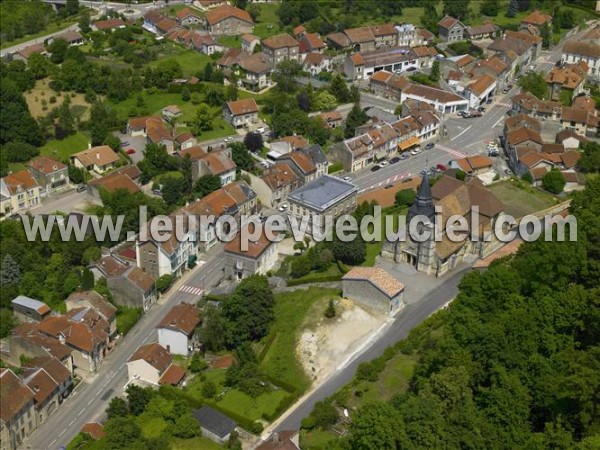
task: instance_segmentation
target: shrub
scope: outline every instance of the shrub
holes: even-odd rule
[[[332,318],[336,316],[336,311],[333,299],[330,299],[327,307],[324,314],[326,318]]]
[[[162,293],[168,290],[171,286],[175,280],[174,276],[169,274],[165,274],[157,279],[155,283],[157,291],[161,293]]]
[[[416,195],[415,191],[411,189],[405,189],[397,192],[395,196],[395,201],[396,205],[403,206],[411,206],[414,202]]]

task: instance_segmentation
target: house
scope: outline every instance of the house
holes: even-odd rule
[[[51,309],[46,303],[21,295],[12,300],[11,303],[15,318],[21,322],[39,322],[51,314]]]
[[[116,318],[117,308],[96,291],[76,291],[69,295],[69,296],[65,301],[67,312],[75,309],[86,308],[90,308],[93,310],[109,324],[109,334],[111,337],[115,335],[117,331],[117,327]]]
[[[317,178],[317,168],[308,155],[300,150],[296,150],[282,155],[276,160],[285,162],[289,165],[299,178],[301,184],[305,184]]]
[[[276,67],[281,61],[294,60],[298,61],[300,59],[299,50],[300,45],[298,41],[288,34],[280,34],[262,40],[261,43],[263,53],[272,66]]]
[[[76,371],[86,375],[96,372],[107,353],[110,336],[110,325],[97,313],[88,307],[84,307],[71,310],[64,315],[47,317],[37,325],[37,329],[42,333],[63,343],[72,350],[73,363]]]
[[[208,34],[204,34],[197,31],[193,31],[190,35],[190,42],[189,44],[191,48],[203,54],[208,55],[212,55],[218,51],[222,51],[223,47],[219,45],[212,35]]]
[[[224,246],[225,257],[224,270],[226,276],[236,280],[240,280],[256,274],[264,275],[273,268],[278,259],[277,246],[277,242],[269,239],[269,235],[261,227],[261,235],[255,240],[244,241],[244,233],[249,233],[248,227],[247,229],[240,230],[234,238]],[[273,232],[274,237],[278,234]]]
[[[36,414],[36,419],[38,426],[46,420],[50,415],[54,413],[59,406],[70,393],[73,387],[72,373],[62,363],[55,358],[47,357],[38,357],[29,361],[24,365],[23,372],[23,381],[34,394],[34,406]]]
[[[101,146],[93,147],[83,151],[76,153],[71,156],[71,163],[75,165],[75,167],[89,171],[93,171],[97,173],[102,173],[115,167],[117,162],[119,161],[119,157],[108,145],[103,145]]]
[[[535,10],[527,16],[521,20],[520,29],[528,30],[535,29],[535,33],[539,34],[542,27],[546,24],[550,26],[552,25],[552,16],[539,10]]]
[[[311,160],[312,164],[317,168],[316,179],[328,173],[329,162],[322,148],[319,144],[312,144],[299,149]]]
[[[87,184],[87,191],[90,197],[101,199],[101,191],[105,190],[110,193],[114,193],[118,190],[125,190],[133,194],[140,191],[139,186],[126,174],[116,172],[105,176],[91,180]]]
[[[160,385],[166,384],[179,386],[185,377],[185,370],[178,366],[172,364],[173,358],[172,354],[156,342],[140,346],[129,359],[127,363],[128,376],[129,380],[134,380],[141,383],[157,387]]]
[[[410,81],[402,75],[394,74],[390,72],[382,70],[374,73],[370,78],[369,85],[371,92],[378,96],[392,99],[398,101],[401,99],[402,90],[409,86]]]
[[[368,309],[373,309],[379,312],[393,316],[405,306],[404,297],[404,285],[397,280],[382,268],[366,267],[355,267],[343,276],[342,281],[343,297],[352,299]]]
[[[345,33],[341,32],[334,32],[326,35],[326,42],[328,47],[340,51],[345,51],[351,49],[351,41]]]
[[[224,119],[231,124],[234,128],[238,129],[243,127],[248,128],[258,123],[258,106],[253,98],[234,101],[228,101],[224,107],[223,111]]]
[[[562,109],[560,119],[560,124],[562,129],[570,129],[583,136],[589,136],[594,137],[598,135],[598,123],[599,119],[594,112],[588,110],[565,106]]]
[[[182,112],[178,105],[168,105],[162,109],[162,117],[165,121],[170,122],[174,119],[179,118],[182,114]]]
[[[114,19],[100,20],[96,21],[92,23],[92,30],[99,31],[107,31],[111,32],[117,28],[123,28],[127,25],[122,19],[118,18],[112,18]]]
[[[509,117],[505,120],[504,127],[504,135],[506,136],[509,132],[523,127],[532,129],[538,133],[541,133],[541,124],[538,120],[531,117],[522,113],[520,113]]]
[[[493,163],[492,159],[486,156],[480,155],[475,155],[467,157],[458,159],[456,161],[457,166],[464,172],[471,176],[475,176],[488,171],[492,169]]]
[[[296,218],[298,224],[302,224],[302,217],[308,217],[308,225],[314,234],[318,232],[323,232],[325,224],[326,217],[336,218],[355,209],[358,189],[354,184],[332,176],[325,175],[300,187],[288,195],[289,209],[289,213]]]
[[[582,143],[589,142],[586,138],[578,134],[573,130],[569,129],[565,129],[556,134],[556,143],[559,143],[563,145],[565,149],[576,149],[580,147]]]
[[[500,33],[500,28],[492,22],[488,22],[478,26],[469,26],[465,27],[464,32],[464,37],[469,40],[477,40],[490,39],[495,37]]]
[[[410,117],[417,123],[417,136],[421,142],[431,139],[438,135],[439,131],[440,121],[434,111],[423,110],[411,112]],[[392,125],[398,132],[398,128],[393,123]],[[400,148],[400,141],[399,146]]]
[[[567,64],[560,67],[554,66],[546,76],[545,81],[549,86],[552,100],[560,100],[562,92],[566,92],[571,100],[582,92],[586,77],[588,68],[586,62],[580,62],[577,64]]]
[[[173,137],[160,116],[153,116],[139,117],[129,119],[127,125],[127,134],[133,137],[138,136],[142,136],[146,137],[148,143],[160,144],[165,146],[168,153],[172,154],[175,150],[175,145]],[[180,113],[179,108],[175,105],[166,108],[162,115],[170,118],[175,117]]]
[[[457,42],[464,40],[465,26],[458,20],[450,16],[446,15],[438,23],[438,32],[439,36],[442,41],[450,43]]]
[[[182,132],[175,137],[174,141],[177,151],[184,150],[197,145],[197,139],[192,133],[188,132]]]
[[[597,25],[576,40],[572,39],[565,42],[562,53],[561,62],[571,64],[583,61],[588,65],[588,76],[597,84],[600,80],[600,26]]]
[[[395,26],[395,30],[397,35],[397,45],[403,47],[411,47],[422,44],[420,37],[419,39],[418,31],[417,27],[411,24],[404,24]]]
[[[201,323],[200,312],[196,307],[188,303],[182,303],[175,306],[166,314],[157,327],[158,331],[158,340],[159,344],[172,354],[187,356],[198,345],[198,338],[195,332],[197,327]]]
[[[265,441],[255,448],[255,450],[300,450],[299,437],[299,431],[295,430],[283,430],[285,431],[275,432]]]
[[[205,10],[215,8],[224,5],[228,4],[227,0],[197,0],[203,10]]]
[[[213,36],[224,35],[241,35],[247,33],[252,33],[253,29],[254,23],[249,13],[242,9],[228,5],[223,5],[206,12],[205,23],[205,27]]]
[[[330,58],[323,54],[319,53],[311,52],[306,55],[303,62],[304,70],[310,74],[316,77],[319,73],[330,70]]]
[[[188,7],[185,7],[177,12],[176,16],[178,24],[184,26],[192,26],[200,24],[202,21],[202,17],[199,13]]]
[[[420,47],[410,48],[397,48],[367,52],[355,53],[347,56],[344,63],[344,71],[347,78],[354,80],[364,80],[368,79],[377,72],[384,71],[398,73],[419,68],[430,67],[437,52],[433,47]]]
[[[343,124],[343,117],[339,111],[333,110],[335,111],[324,112],[319,115],[323,120],[323,121],[328,128],[337,128]]]
[[[240,56],[236,71],[239,77],[239,83],[246,89],[255,92],[259,92],[271,86],[271,80],[270,76],[273,70],[273,66],[268,57],[262,53],[257,53],[250,55],[240,55]]]
[[[68,168],[64,163],[45,156],[38,156],[31,160],[27,165],[31,174],[41,188],[41,196],[47,196],[64,189],[69,186]]]
[[[260,178],[251,174],[252,186],[262,204],[271,208],[276,208],[287,202],[288,195],[300,186],[300,180],[298,176],[288,163],[281,161],[267,167]]]
[[[192,415],[197,421],[201,427],[202,435],[221,445],[224,445],[228,441],[231,434],[236,428],[238,424],[220,412],[208,406],[203,406],[199,409],[192,411]]]
[[[530,93],[526,92],[522,92],[516,95],[511,98],[512,106],[512,111],[518,113],[523,113],[533,117],[554,120],[558,120],[561,115],[562,107],[561,103],[554,101],[544,101],[539,99]]]
[[[476,108],[485,103],[487,99],[492,98],[496,90],[497,84],[497,79],[490,75],[485,74],[472,79],[472,80],[466,87],[463,95],[469,100],[469,108]]]
[[[247,34],[242,35],[242,49],[245,53],[252,54],[253,54],[255,49],[257,45],[260,45],[260,39],[259,37],[252,34],[247,33]]]
[[[541,51],[542,38],[538,36],[534,36],[529,34],[507,31],[502,36],[497,38],[487,47],[486,51],[489,56],[507,54],[515,55],[513,65],[523,68],[531,64]]]
[[[61,39],[67,42],[71,46],[78,46],[83,45],[84,39],[82,35],[77,31],[67,31],[67,32],[51,37],[48,41],[48,44],[55,40]]]
[[[141,268],[133,264],[116,254],[112,254],[104,256],[98,260],[90,264],[90,268],[94,275],[95,279],[105,278],[109,289],[113,297],[113,302],[118,305],[126,307],[139,308],[146,312],[156,301],[157,297],[155,287],[155,279]],[[135,259],[137,256],[137,248],[134,254]]]
[[[2,449],[15,450],[20,447],[24,440],[34,431],[37,426],[36,416],[34,406],[34,394],[28,386],[24,384],[12,370],[4,368],[0,368],[0,437],[2,444]]]
[[[212,175],[219,176],[221,181],[222,186],[229,184],[235,180],[236,166],[233,160],[230,148],[208,152],[203,149],[199,146],[193,146],[179,152],[176,155],[183,159],[189,158],[191,162],[192,176],[193,182],[205,175]]]
[[[344,30],[344,33],[347,37],[349,41],[349,46],[353,51],[358,52],[372,51],[378,49],[386,47],[392,47],[397,45],[397,34],[393,24],[380,24],[378,25],[368,26],[357,28],[348,29]]]
[[[299,51],[301,55],[305,55],[311,53],[321,53],[325,50],[326,46],[325,42],[321,38],[317,33],[306,33],[299,37],[295,36],[299,43]]]
[[[37,53],[43,56],[47,56],[48,54],[43,44],[32,44],[32,45],[22,48],[15,53],[11,55],[14,60],[21,60],[26,62],[32,54]]]
[[[507,86],[511,80],[512,68],[509,64],[500,57],[496,55],[493,56],[482,61],[477,61],[475,65],[470,69],[469,74],[473,77],[478,77],[484,75],[488,75],[496,79],[497,86],[496,91],[500,90]]]
[[[409,82],[408,86],[401,91],[400,103],[410,99],[428,103],[433,106],[438,113],[445,114],[453,114],[459,111],[468,109],[469,100],[451,92],[437,88]]]
[[[3,218],[12,214],[21,212],[41,204],[41,188],[29,170],[21,170],[10,174],[0,179],[0,213]]]

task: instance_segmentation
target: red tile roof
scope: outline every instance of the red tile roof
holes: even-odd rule
[[[116,18],[117,19],[112,19],[96,21],[92,24],[99,30],[106,30],[116,28],[123,26],[125,26],[125,22],[123,20]]]
[[[279,34],[281,35],[272,36],[262,40],[261,45],[268,48],[275,49],[295,47],[299,46],[299,42],[291,36],[287,34]]]
[[[228,5],[224,5],[216,8],[206,13],[206,18],[207,22],[210,26],[217,24],[226,19],[231,18],[236,18],[240,20],[248,23],[253,24],[250,14],[246,11],[233,6]]]
[[[162,376],[159,380],[159,385],[165,385],[178,386],[186,375],[186,371],[183,368],[173,364],[170,365],[170,366]]]
[[[362,280],[367,281],[383,292],[386,295],[391,298],[394,297],[404,290],[404,285],[397,280],[382,268],[360,267],[353,267],[343,278],[343,280]]]
[[[39,156],[29,161],[28,166],[44,174],[50,174],[56,171],[64,169],[67,167],[64,163],[53,159],[46,156]]]
[[[15,195],[21,190],[26,191],[38,186],[38,184],[32,176],[28,170],[25,169],[20,171],[10,174],[3,178],[2,179],[6,184],[11,194],[11,195]]]
[[[260,237],[255,241],[248,240],[244,245],[247,246],[245,250],[242,246],[242,242],[241,231],[237,233],[234,239],[226,244],[224,248],[226,253],[229,253],[239,255],[250,258],[255,259],[259,258],[262,253],[274,243],[269,240],[266,234],[266,230],[263,229]],[[272,234],[276,236],[278,233],[273,231]]]
[[[0,417],[5,424],[11,422],[15,417],[29,402],[33,400],[34,396],[33,392],[25,385],[20,380],[11,370],[4,368],[0,370]]]
[[[101,167],[119,161],[118,155],[107,145],[102,145],[85,150],[74,154],[71,157],[77,159],[86,167],[97,165]]]
[[[95,422],[88,422],[82,427],[81,432],[89,435],[95,440],[100,439],[105,436],[105,431],[104,433],[103,425]]]
[[[183,303],[174,306],[164,317],[159,324],[157,328],[167,328],[184,333],[185,335],[190,336],[201,322],[199,309],[192,305],[187,303]]]
[[[89,181],[88,184],[99,188],[103,188],[112,193],[120,189],[128,191],[130,193],[135,193],[140,191],[140,189],[137,185],[129,176],[119,173],[114,173],[106,176]]]
[[[521,24],[529,24],[537,26],[541,26],[548,22],[552,21],[552,16],[548,14],[536,10],[521,20]]]
[[[128,362],[143,360],[145,361],[157,370],[162,375],[172,363],[172,355],[163,347],[157,343],[151,343],[139,347],[129,359]]]
[[[251,113],[256,113],[259,111],[258,106],[254,98],[245,99],[234,101],[230,101],[226,103],[228,108],[234,116]]]

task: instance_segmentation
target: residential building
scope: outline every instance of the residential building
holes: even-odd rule
[[[583,136],[598,137],[598,125],[599,119],[595,112],[597,111],[592,112],[586,109],[582,109],[564,106],[561,111],[560,122],[562,129],[570,129]]]
[[[42,56],[46,56],[49,54],[46,50],[44,45],[40,43],[41,44],[33,44],[25,47],[19,50],[12,54],[12,58],[15,60],[27,61],[30,56],[35,53],[41,54]]]
[[[241,54],[238,62],[234,69],[239,78],[239,83],[246,89],[255,92],[259,92],[271,86],[271,74],[273,70],[273,66],[269,58],[263,53],[254,53],[256,54],[249,55]]]
[[[325,112],[319,115],[323,120],[325,124],[328,128],[335,128],[340,127],[343,123],[343,118],[340,112],[336,110]]]
[[[287,202],[287,196],[301,185],[299,178],[295,171],[291,168],[289,164],[283,161],[281,161],[267,167],[260,178],[251,174],[252,186],[262,204],[271,208],[276,208]]]
[[[351,299],[368,309],[392,316],[396,314],[405,306],[404,297],[404,285],[397,280],[382,268],[368,267],[355,267],[343,276],[342,281],[343,297]]]
[[[177,21],[180,25],[185,26],[190,26],[199,25],[202,21],[202,15],[191,8],[187,7],[184,7],[176,13]]]
[[[93,171],[100,174],[115,167],[117,162],[119,161],[119,157],[108,145],[103,145],[101,146],[93,147],[83,151],[76,153],[71,156],[71,163],[75,165],[75,167],[89,171]]]
[[[202,431],[202,435],[215,442],[223,446],[229,439],[232,433],[236,430],[237,424],[232,420],[220,412],[208,406],[203,406],[199,409],[192,411],[192,415],[200,425]]]
[[[529,31],[533,29],[536,34],[540,34],[541,28],[545,25],[552,26],[552,16],[539,10],[535,10],[529,15],[522,19],[520,26],[521,29]]]
[[[410,81],[402,75],[392,73],[388,71],[379,71],[370,76],[369,87],[371,92],[378,96],[392,99],[400,102],[401,98],[402,90],[406,88],[410,85]]]
[[[325,42],[321,38],[319,34],[315,33],[305,33],[299,37],[295,36],[299,43],[299,51],[303,59],[306,55],[310,53],[321,53],[325,50],[326,46]]]
[[[38,357],[27,362],[24,367],[23,374],[23,381],[34,394],[34,406],[36,414],[36,421],[38,426],[57,410],[67,396],[71,393],[73,386],[72,374],[60,361],[55,358],[47,357]]]
[[[597,83],[600,78],[600,45],[597,40],[589,42],[581,40],[569,40],[564,44],[561,59],[562,64],[577,64],[581,62],[586,63],[588,68],[587,73],[588,76]]]
[[[182,132],[175,137],[174,141],[177,151],[184,150],[197,145],[197,139],[192,133],[188,132]]]
[[[299,49],[300,45],[298,41],[288,34],[279,34],[281,35],[272,36],[262,40],[261,44],[263,53],[274,68],[283,61],[292,60],[298,61],[300,58]]]
[[[396,48],[367,52],[355,53],[347,56],[344,65],[344,71],[347,78],[354,80],[364,80],[368,79],[377,72],[384,71],[397,73],[406,71],[412,68],[418,69],[431,66],[438,52],[432,47],[417,47],[413,48]]]
[[[299,437],[299,431],[295,430],[283,430],[285,431],[275,432],[265,441],[255,448],[255,450],[300,450]]]
[[[347,35],[342,32],[334,32],[326,35],[326,42],[328,47],[335,50],[344,51],[351,49],[351,42]]]
[[[21,322],[39,322],[51,314],[51,309],[46,303],[21,295],[20,295],[11,301],[14,317]]]
[[[69,187],[68,167],[64,163],[45,156],[38,156],[30,161],[27,165],[31,174],[41,188],[40,193],[42,197],[51,195],[51,194]]]
[[[305,184],[317,178],[317,168],[308,155],[300,150],[296,150],[282,155],[276,160],[285,162],[289,165],[299,178],[301,184]]]
[[[438,23],[438,33],[441,40],[445,42],[451,43],[458,42],[464,40],[465,25],[458,20],[450,16],[446,15]]]
[[[241,35],[247,33],[252,33],[253,29],[254,23],[248,12],[242,9],[229,5],[223,5],[211,10],[207,11],[205,17],[205,28],[213,35]]]
[[[466,26],[464,30],[464,37],[469,40],[475,41],[485,39],[491,39],[497,36],[500,32],[500,28],[492,22],[488,22],[478,26]]]
[[[485,74],[475,78],[466,86],[464,95],[469,101],[469,108],[476,108],[484,104],[488,99],[492,98],[496,91],[497,83],[497,79],[490,75]]]
[[[158,340],[159,344],[172,354],[188,356],[198,344],[198,337],[196,331],[201,322],[199,309],[188,303],[182,303],[175,306],[166,314],[157,327],[158,331]]]
[[[87,184],[87,191],[90,196],[99,199],[101,198],[101,191],[105,191],[110,193],[114,193],[118,190],[125,190],[133,194],[140,191],[139,187],[127,174],[116,172],[105,176],[91,180]]]
[[[247,33],[247,34],[242,35],[242,49],[245,53],[249,54],[253,54],[254,52],[255,47],[260,44],[260,39],[258,36],[251,34]]]
[[[253,98],[234,101],[228,101],[223,109],[224,119],[231,124],[234,128],[238,129],[243,127],[248,128],[258,123],[258,106]]]
[[[488,75],[496,79],[497,86],[496,91],[501,90],[510,83],[512,74],[512,67],[504,61],[501,57],[495,55],[482,61],[477,61],[475,65],[471,68],[469,72],[472,77],[479,77],[484,75]]]
[[[96,21],[92,23],[92,30],[99,31],[106,31],[110,32],[117,28],[125,28],[126,26],[125,22],[119,18],[114,18],[112,19],[102,20]]]
[[[559,67],[553,67],[547,75],[545,79],[550,88],[551,96],[551,100],[561,100],[561,92],[566,92],[571,100],[583,91],[583,87],[586,77],[588,67],[584,61],[577,64],[569,64]]]
[[[126,307],[139,308],[146,312],[156,301],[157,297],[155,286],[155,278],[151,275],[135,264],[124,259],[117,254],[113,254],[104,256],[98,260],[90,264],[90,268],[94,274],[95,279],[105,278],[109,289],[113,297],[113,302],[117,305]],[[134,253],[135,259],[138,253]]]
[[[578,134],[573,130],[569,129],[565,129],[556,134],[556,142],[562,144],[565,149],[576,149],[580,147],[582,143],[589,142],[586,138]]]
[[[512,97],[512,111],[526,114],[535,118],[554,120],[558,120],[561,115],[562,105],[556,101],[544,101],[527,92],[522,92]]]
[[[12,214],[21,212],[41,204],[41,188],[29,170],[21,170],[10,174],[0,179],[0,213],[1,217],[6,217]]]
[[[470,101],[458,95],[441,89],[414,83],[410,83],[406,88],[401,91],[401,95],[400,102],[402,103],[407,100],[410,99],[428,103],[433,106],[438,113],[442,114],[453,114],[459,111],[468,109],[469,102]]]
[[[61,34],[51,37],[48,41],[48,43],[52,43],[53,40],[61,39],[67,42],[71,46],[79,46],[84,44],[84,39],[82,35],[77,31],[68,31]]]
[[[465,157],[456,160],[456,164],[462,171],[471,176],[475,176],[486,172],[491,170],[493,165],[493,161],[490,157],[481,155],[474,155],[472,156]]]
[[[506,39],[510,40],[512,39],[520,41],[527,45],[531,48],[532,56],[533,61],[541,55],[543,39],[541,36],[536,35],[532,35],[531,33],[516,31],[507,30],[504,35]]]
[[[172,364],[173,356],[169,351],[157,343],[151,343],[139,347],[129,359],[127,363],[127,367],[129,380],[143,384],[157,387],[164,384],[179,386],[185,377],[185,370],[178,366]]]
[[[542,37],[523,33],[511,32],[507,31],[502,36],[495,39],[494,42],[487,47],[486,51],[489,56],[507,54],[511,55],[513,62],[512,66],[524,68],[531,64],[541,50]]]
[[[67,312],[75,309],[90,308],[109,324],[109,336],[113,337],[117,331],[117,327],[116,318],[117,308],[96,291],[76,291],[69,295],[69,296],[65,301]]]
[[[317,169],[316,178],[318,178],[328,173],[329,162],[323,150],[319,144],[313,144],[304,147],[300,149],[311,161],[316,168]]]
[[[403,24],[395,26],[395,28],[397,35],[397,45],[403,47],[411,47],[421,44],[418,33],[418,28],[411,24]]]
[[[261,233],[257,239],[245,241],[244,236],[251,235],[248,229],[242,230],[229,242],[224,245],[225,257],[224,270],[226,276],[236,280],[240,280],[256,274],[266,275],[268,271],[272,269],[277,261],[278,256],[277,249],[277,242],[268,238],[277,236],[276,232],[268,231],[261,227],[260,229]]]
[[[306,55],[303,62],[304,70],[314,77],[315,77],[321,72],[330,70],[330,65],[331,61],[329,57],[325,55],[320,53],[316,53],[312,52],[307,54]]]
[[[414,117],[410,116],[401,119],[393,123],[392,126],[398,135],[398,152],[404,152],[421,143],[421,139],[419,135],[419,131],[420,125]]]
[[[179,152],[176,155],[183,159],[187,158],[191,161],[192,178],[194,182],[201,177],[207,175],[214,175],[219,177],[222,186],[229,184],[235,180],[236,166],[232,158],[231,149],[229,148],[208,152],[199,146],[193,146]]]
[[[541,124],[538,120],[523,113],[519,113],[509,117],[505,120],[504,127],[504,133],[505,137],[509,132],[523,127],[532,129],[539,134],[541,131]]]
[[[162,109],[162,117],[165,121],[170,122],[174,119],[175,119],[181,116],[182,112],[182,110],[176,105],[168,105]]]
[[[34,406],[34,394],[28,386],[24,384],[12,370],[4,368],[0,368],[0,440],[2,444],[2,450],[17,450],[22,444],[26,437],[30,435],[37,426],[36,416]]]
[[[308,225],[313,234],[318,233],[322,233],[325,229],[327,218],[336,218],[355,209],[358,189],[354,184],[332,176],[325,175],[295,190],[288,196],[289,208],[289,213],[297,218],[299,224],[302,223],[302,218],[308,217]]]
[[[197,31],[193,31],[190,36],[190,46],[195,50],[203,54],[210,56],[219,51],[223,51],[224,47],[220,46],[211,34],[204,34]]]

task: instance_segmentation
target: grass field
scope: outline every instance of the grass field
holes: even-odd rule
[[[261,38],[264,38],[278,34],[283,32],[279,25],[279,18],[277,15],[277,10],[280,4],[274,3],[257,4],[260,11],[253,33]]]
[[[504,212],[517,218],[548,208],[556,203],[555,198],[549,194],[520,182],[510,180],[503,182],[494,184],[488,187],[505,205]]]
[[[221,450],[224,448],[209,439],[205,437],[198,437],[191,439],[185,439],[173,438],[171,441],[171,450]]]
[[[187,49],[175,43],[167,42],[161,52],[161,57],[149,64],[154,67],[164,62],[174,60],[181,66],[184,78],[188,78],[198,73],[203,71],[207,63],[212,62],[212,59],[208,56],[190,49]]]
[[[159,417],[148,417],[144,414],[137,417],[137,421],[141,429],[143,437],[147,439],[151,439],[158,438],[167,426],[167,422],[163,418]]]
[[[311,288],[307,291],[303,290],[276,294],[275,312],[276,320],[264,342],[272,342],[261,363],[261,367],[269,376],[295,386],[298,391],[303,391],[309,387],[309,380],[295,355],[296,339],[310,309],[317,303],[322,304],[324,309],[329,299],[333,296],[338,297],[338,291],[334,289]]]
[[[117,331],[124,335],[135,325],[144,312],[139,308],[119,307],[118,310],[116,319],[117,323]]]
[[[26,91],[24,95],[30,111],[33,117],[43,117],[48,115],[52,109],[61,105],[64,100],[64,94],[56,92],[50,88],[48,84],[50,80],[48,77],[37,81],[34,88],[30,91]],[[83,120],[87,120],[89,116],[89,110],[90,104],[85,101],[83,94],[73,93],[69,92],[71,109],[76,116]],[[50,103],[50,98],[55,96],[55,103]],[[46,101],[46,111],[42,103],[43,99]]]
[[[88,135],[83,132],[79,131],[62,140],[49,140],[44,146],[40,148],[40,154],[50,157],[56,158],[60,160],[66,160],[73,154],[85,150],[88,146],[90,139]]]

